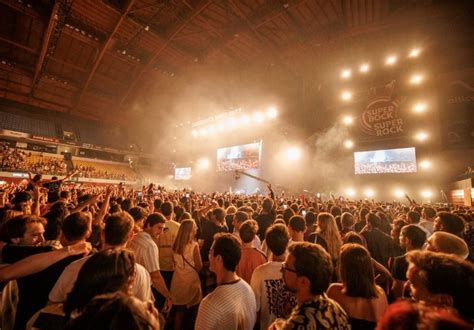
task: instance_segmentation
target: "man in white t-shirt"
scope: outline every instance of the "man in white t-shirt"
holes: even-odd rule
[[[173,220],[174,213],[173,212],[173,204],[170,202],[163,202],[160,208],[161,214],[166,218],[165,226],[162,233],[155,240],[159,250],[159,256],[160,272],[163,277],[168,288],[170,288],[174,270],[173,245],[178,233],[180,225],[179,223]]]
[[[138,233],[129,243],[127,247],[134,252],[136,262],[142,265],[149,272],[153,286],[166,300],[162,310],[165,313],[169,311],[172,306],[171,295],[160,272],[159,257],[159,250],[154,240],[158,238],[162,232],[166,221],[163,215],[159,213],[152,213],[146,218],[142,232]]]
[[[103,232],[102,232],[104,244],[102,250],[116,248],[124,248],[129,240],[133,238],[133,233],[134,221],[128,213],[124,212],[120,212],[112,215],[108,218]],[[68,295],[72,290],[77,279],[80,270],[84,264],[91,256],[87,256],[72,263],[65,268],[55,285],[49,294],[48,298],[50,302],[56,303],[65,301]],[[141,300],[146,302],[154,300],[151,291],[151,281],[150,276],[144,267],[137,263],[135,264],[136,274],[133,287],[133,294]]]
[[[256,303],[260,318],[260,329],[267,329],[270,324],[277,318],[287,318],[296,304],[296,299],[293,293],[286,289],[282,277],[281,268],[282,264],[285,260],[287,248],[290,238],[289,232],[284,224],[275,224],[268,228],[265,237],[265,241],[269,249],[270,253],[269,259],[270,261],[256,268],[253,273],[251,280],[251,286],[254,292],[256,299]]]
[[[255,324],[257,314],[255,296],[251,288],[245,281],[238,277],[235,271],[241,257],[241,247],[239,242],[234,235],[226,233],[215,234],[213,243],[209,253],[210,270],[216,274],[217,288],[203,299],[200,305],[195,325],[195,329],[201,330],[224,329],[235,329],[252,330]]]
[[[421,219],[419,223],[419,226],[423,227],[425,229],[429,232],[429,235],[433,234],[434,230],[434,220],[436,217],[436,211],[431,207],[426,206],[422,208]]]

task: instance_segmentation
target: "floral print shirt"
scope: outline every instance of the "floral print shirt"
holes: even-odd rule
[[[296,306],[287,320],[276,320],[273,328],[280,329],[293,329],[297,330],[310,329],[314,330],[319,329],[334,329],[343,330],[350,329],[349,321],[349,317],[339,304],[325,295],[327,294],[322,294],[312,300]]]

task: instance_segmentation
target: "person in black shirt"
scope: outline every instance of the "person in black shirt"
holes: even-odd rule
[[[17,280],[19,295],[17,310],[15,320],[14,329],[24,329],[26,324],[33,314],[46,305],[49,293],[57,280],[65,268],[72,262],[83,257],[82,255],[75,255],[63,259],[55,263],[42,271],[29,276],[23,277]],[[78,243],[84,242],[91,235],[91,219],[84,213],[78,212],[72,214],[65,218],[61,231],[61,244],[66,247]],[[10,241],[17,242],[19,246],[6,246],[2,251],[2,257],[4,262],[9,263],[17,262],[27,256],[43,252],[51,251],[52,247],[32,246],[25,246],[31,236],[28,236],[28,219],[25,219],[25,231],[23,236],[19,237],[10,237]],[[15,234],[12,230],[7,229],[7,233]],[[38,224],[38,221],[30,221],[30,223]],[[33,220],[39,217],[29,216]],[[45,240],[40,233],[43,242]],[[33,244],[39,240],[33,240]]]
[[[228,229],[225,222],[225,217],[226,213],[224,209],[220,208],[215,208],[210,215],[210,220],[204,217],[204,216],[200,218],[200,225],[199,240],[201,248],[201,256],[203,263],[203,267],[201,271],[202,289],[204,295],[212,291],[216,285],[216,281],[215,274],[209,271],[209,253],[214,240],[214,235],[218,233],[227,233]],[[204,210],[209,209],[209,206]],[[213,204],[216,206],[217,202]]]
[[[400,246],[407,252],[414,250],[418,250],[422,248],[426,240],[426,233],[420,228],[416,225],[411,224],[411,225],[404,226],[401,230],[399,239],[400,241]],[[391,271],[394,280],[393,282],[391,290],[393,299],[399,298],[403,296],[403,289],[404,285],[407,280],[406,274],[408,267],[408,262],[406,258],[406,254],[396,257],[393,260]]]
[[[359,233],[362,231],[367,224],[366,219],[367,214],[371,211],[369,209],[364,207],[365,208],[361,208],[359,212],[359,216],[358,220],[355,224],[354,226],[354,230]]]
[[[367,227],[360,233],[364,237],[367,243],[367,247],[371,255],[377,262],[381,263],[384,267],[388,267],[388,259],[394,255],[393,241],[390,236],[384,233],[379,229],[380,219],[377,215],[373,213],[369,213],[366,218],[367,222]]]
[[[31,173],[29,173],[30,177],[30,183],[35,184],[39,184],[43,187],[47,189],[48,189],[48,203],[52,203],[56,201],[60,198],[61,184],[62,186],[63,181],[66,181],[73,176],[79,173],[79,171],[74,171],[65,177],[61,179],[59,179],[55,176],[53,177],[49,180],[39,180],[35,181],[31,177]],[[35,179],[37,176],[36,174]]]
[[[212,212],[210,221],[206,219],[201,219],[201,228],[200,239],[204,240],[201,250],[201,255],[203,262],[207,262],[210,249],[214,240],[214,234],[222,232],[229,232],[225,224],[225,210],[221,208],[215,208]]]
[[[274,203],[272,199],[267,197],[263,200],[262,205],[262,210],[255,220],[257,221],[259,228],[258,233],[257,233],[260,239],[260,240],[264,240],[266,231],[268,227],[272,225],[274,221],[276,216],[274,210],[273,211]]]

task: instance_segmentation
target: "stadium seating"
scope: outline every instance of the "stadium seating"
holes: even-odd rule
[[[74,168],[82,172],[79,174],[81,177],[92,178],[99,178],[119,180],[135,180],[136,176],[135,172],[126,164],[122,165],[109,163],[105,163],[75,159],[73,159]]]

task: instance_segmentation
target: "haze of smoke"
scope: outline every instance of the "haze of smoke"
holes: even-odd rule
[[[348,138],[348,129],[337,124],[322,133],[315,136],[314,144],[315,148],[315,154],[312,161],[312,171],[310,175],[312,179],[314,189],[323,189],[335,191],[345,182],[351,180],[352,152],[346,150],[343,146],[344,140]]]

